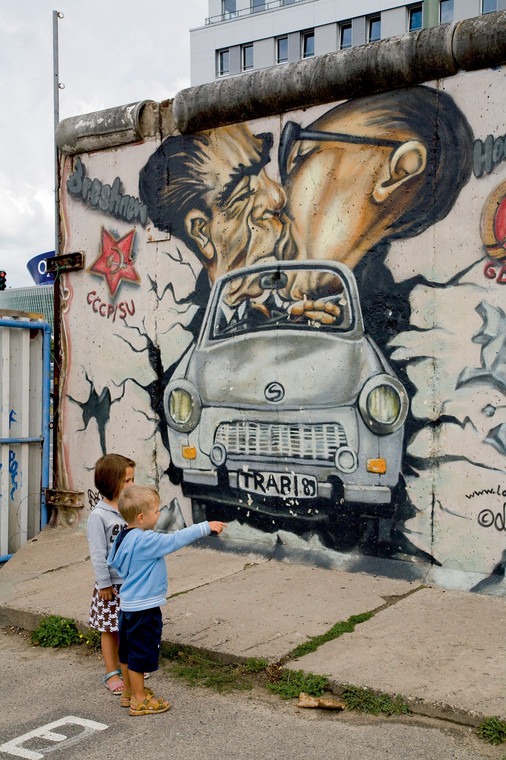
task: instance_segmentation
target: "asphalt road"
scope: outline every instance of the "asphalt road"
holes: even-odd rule
[[[48,756],[50,760],[104,760],[122,758],[141,760],[305,760],[323,757],[344,760],[500,760],[506,756],[506,747],[492,747],[483,743],[469,729],[442,722],[405,717],[384,719],[347,712],[336,713],[296,708],[294,702],[285,702],[261,688],[224,695],[202,688],[192,688],[172,679],[162,669],[152,676],[149,683],[156,693],[169,699],[173,706],[168,713],[152,716],[129,717],[127,710],[120,707],[119,698],[108,694],[101,683],[102,664],[97,655],[84,646],[53,650],[31,646],[25,633],[0,629],[0,669],[2,684],[2,708],[0,712],[0,758],[24,757],[35,760]]]

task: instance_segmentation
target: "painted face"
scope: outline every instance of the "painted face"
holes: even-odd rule
[[[154,500],[150,505],[148,510],[143,513],[142,528],[145,530],[153,530],[158,520],[160,514],[160,510],[159,508],[160,504],[158,500]]]
[[[269,160],[269,151],[272,141],[271,135],[255,136],[242,124],[215,130],[207,136],[209,142],[205,150],[205,164],[202,171],[206,176],[207,191],[204,196],[211,211],[211,218],[204,218],[201,212],[196,212],[188,227],[201,252],[212,282],[222,274],[239,267],[251,265],[262,259],[276,256],[275,250],[283,229],[280,213],[285,203],[285,196],[281,186],[268,176],[265,167]]]
[[[290,123],[280,153],[281,172],[286,181],[287,205],[290,231],[289,242],[281,257],[300,259],[326,259],[341,262],[353,268],[368,251],[385,236],[392,222],[400,216],[410,202],[417,184],[413,179],[421,174],[425,166],[426,147],[399,130],[393,134],[367,123],[367,112],[341,106],[325,115],[307,129],[293,129],[290,136]],[[291,283],[291,297],[316,296],[315,288],[308,292],[309,284],[298,274],[295,283]],[[409,179],[402,192],[395,193]]]
[[[393,149],[383,145],[352,144],[343,142],[304,140],[294,143],[288,159],[288,214],[291,220],[292,235],[298,252],[297,258],[328,259],[343,262],[353,267],[376,239],[380,228],[381,208],[371,200],[374,187],[380,178],[381,170]],[[360,128],[354,119],[347,118],[344,122],[324,123],[318,124],[317,130],[352,134]]]

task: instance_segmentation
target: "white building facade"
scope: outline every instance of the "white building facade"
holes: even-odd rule
[[[219,79],[340,50],[444,23],[449,23],[491,12],[506,9],[506,0],[426,0],[400,5],[394,0],[358,0],[353,4],[334,0],[208,0],[208,15],[203,26],[191,30],[191,82],[194,86]]]

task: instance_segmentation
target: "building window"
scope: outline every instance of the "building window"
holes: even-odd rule
[[[293,4],[297,1],[295,0],[282,0],[282,5],[285,6]]]
[[[266,5],[265,0],[251,0],[251,9],[253,13],[265,10]]]
[[[409,31],[414,31],[422,29],[422,5],[416,5],[409,8]]]
[[[308,58],[314,56],[314,30],[309,31],[302,33],[302,58]]]
[[[236,15],[236,0],[222,0],[222,15],[225,19],[235,17]]]
[[[369,17],[368,24],[368,42],[377,41],[381,39],[381,20],[380,16]]]
[[[482,14],[486,14],[492,12],[494,12],[498,10],[498,5],[497,0],[482,0]]]
[[[453,22],[454,18],[454,0],[440,0],[440,22],[441,24]]]
[[[230,70],[230,58],[229,49],[219,50],[217,56],[217,72],[218,76],[223,76],[229,74]]]
[[[276,40],[276,63],[284,63],[288,61],[288,37],[281,37]]]
[[[352,26],[351,21],[340,25],[340,49],[346,49],[352,47]]]
[[[245,71],[249,70],[253,68],[253,44],[242,45],[242,70]]]

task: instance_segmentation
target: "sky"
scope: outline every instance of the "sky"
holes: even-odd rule
[[[190,40],[189,29],[204,25],[208,10],[207,0],[63,0],[0,0],[0,268],[7,272],[7,287],[23,287],[35,284],[26,267],[28,260],[40,253],[54,250],[54,112],[53,89],[53,9],[64,14],[58,23],[59,80],[65,87],[59,91],[59,114],[61,119],[147,99],[163,101],[190,85]]]

